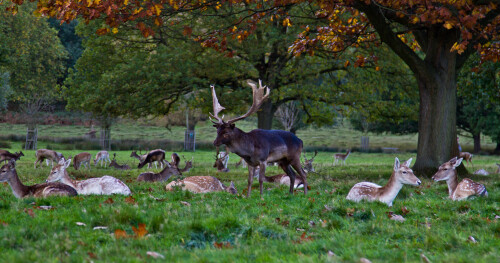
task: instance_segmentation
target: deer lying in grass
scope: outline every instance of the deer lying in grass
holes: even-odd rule
[[[196,193],[200,193],[217,192],[224,191],[235,195],[239,194],[238,193],[232,181],[229,187],[223,184],[221,181],[214,177],[210,176],[191,176],[193,177],[188,177],[182,180],[177,181],[173,181],[166,185],[166,190],[171,191],[178,187],[183,190],[187,190]]]
[[[71,179],[68,174],[67,169],[71,163],[71,159],[66,160],[65,161],[63,157],[54,168],[52,168],[51,172],[48,177],[46,182],[53,182],[60,181],[64,184],[68,185],[74,188],[79,194],[84,195],[96,194],[94,195],[108,195],[115,194],[130,195],[131,193],[130,188],[120,180],[114,177],[105,175],[105,176],[96,178],[92,178],[80,181]]]
[[[111,161],[109,157],[109,153],[106,151],[100,151],[96,154],[94,162],[94,166],[96,166],[99,161],[102,168],[103,163],[104,161],[104,168],[106,168],[106,166],[107,162],[111,163]]]
[[[7,182],[10,186],[14,194],[17,198],[30,197],[64,196],[77,196],[77,191],[73,188],[67,185],[60,183],[49,183],[37,184],[29,186],[22,184],[17,174],[15,167],[15,160],[10,160],[7,164],[3,165],[0,169],[0,182]]]
[[[279,175],[270,176],[266,176],[263,178],[264,182],[275,183],[282,185],[290,186],[290,178],[288,175],[284,174],[277,174]],[[295,189],[302,188],[304,187],[304,183],[298,176],[295,180],[293,188]],[[259,178],[259,168],[257,168],[255,172],[255,177]]]
[[[314,172],[315,172],[315,170],[313,166],[314,159],[316,156],[318,152],[316,150],[314,156],[310,159],[308,160],[306,157],[305,152],[304,155],[304,166],[303,164],[304,169],[307,173]]]
[[[209,115],[217,120],[217,122],[212,120],[217,130],[217,136],[213,144],[217,147],[223,144],[226,145],[228,151],[236,154],[241,157],[247,162],[249,171],[247,197],[251,195],[251,187],[256,168],[260,166],[259,181],[260,194],[263,195],[263,187],[266,165],[269,162],[278,162],[280,166],[290,178],[291,185],[288,193],[293,194],[293,187],[295,180],[295,174],[292,169],[292,166],[304,183],[304,193],[307,194],[307,187],[306,174],[302,168],[300,161],[300,156],[303,146],[303,142],[291,132],[278,130],[268,130],[256,129],[247,133],[235,127],[235,122],[246,118],[257,111],[270,94],[270,89],[262,84],[260,80],[258,84],[252,81],[247,81],[248,85],[252,87],[253,95],[253,102],[248,112],[243,115],[230,120],[226,122],[218,115],[225,108],[220,105],[217,98],[214,85],[211,86],[214,113]]]
[[[130,168],[127,164],[119,165],[116,161],[116,153],[114,153],[114,158],[111,160],[110,167],[114,167],[115,169],[122,170],[130,170]]]
[[[461,159],[465,160],[465,163],[470,164],[472,164],[472,158],[474,155],[468,152],[460,152],[459,157],[459,158],[463,158]]]
[[[339,160],[341,160],[344,166],[346,164],[346,160],[351,152],[350,150],[347,150],[346,154],[342,154],[340,153],[334,154],[334,161],[333,165],[334,165],[338,164]]]
[[[138,166],[139,169],[143,167],[144,167],[145,164],[155,163],[155,168],[157,168],[157,162],[161,163],[160,164],[160,168],[163,168],[163,164],[166,163],[165,158],[165,151],[160,149],[156,149],[151,151],[150,151],[143,160],[140,160],[140,162]]]
[[[224,152],[218,152],[220,153],[216,154],[216,160],[213,166],[214,167],[216,167],[219,172],[229,172],[229,168],[228,170],[227,165],[229,159],[229,155],[228,153],[223,151]]]
[[[458,178],[456,169],[461,163],[463,159],[462,158],[458,159],[455,157],[441,165],[436,173],[432,178],[433,180],[437,181],[441,181],[445,180],[447,182],[449,194],[449,198],[453,200],[462,200],[474,195],[483,196],[488,196],[485,186],[472,180],[468,178],[464,178],[459,184],[458,182]]]
[[[180,170],[178,166],[180,159],[178,159],[178,155],[174,152],[172,155],[172,163],[170,163],[166,164],[165,168],[159,173],[148,172],[142,173],[138,176],[137,181],[145,181],[152,182],[167,181],[170,177],[174,175],[178,176],[182,175],[182,171],[189,171],[189,170],[192,166],[192,162],[188,161],[185,166],[184,169]]]
[[[22,152],[22,151],[14,153],[15,154],[8,152],[10,151],[2,150],[0,148],[0,163],[10,161],[8,160],[12,160],[16,161],[19,160],[21,156],[25,156],[24,155]]]
[[[396,157],[392,174],[387,184],[383,187],[379,185],[369,182],[361,182],[354,185],[347,195],[346,199],[358,202],[362,200],[373,201],[379,201],[388,205],[388,206],[392,206],[393,201],[405,183],[406,184],[417,186],[421,184],[421,182],[413,173],[412,169],[409,168],[412,160],[412,157],[404,163],[400,165],[399,159]]]
[[[90,170],[90,162],[92,158],[91,159],[91,154],[87,152],[83,152],[74,156],[73,160],[73,166],[75,170],[77,170],[83,165],[88,169]],[[69,159],[72,159],[70,155]]]
[[[35,155],[37,159],[36,160],[34,164],[35,170],[37,167],[38,163],[40,163],[40,167],[44,159],[46,162],[47,167],[49,164],[49,159],[51,162],[52,168],[55,160],[56,164],[60,159],[65,157],[60,153],[52,150],[46,149],[41,149],[37,150]]]

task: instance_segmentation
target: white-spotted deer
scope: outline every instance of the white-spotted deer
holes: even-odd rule
[[[10,161],[8,160],[12,160],[16,161],[19,160],[21,156],[25,156],[24,155],[22,152],[22,151],[14,153],[14,154],[9,152],[9,151],[4,150],[0,149],[0,163]]]
[[[229,160],[229,154],[226,152],[223,151],[216,154],[215,158],[216,158],[215,162],[213,166],[214,167],[220,172],[229,172],[229,169],[227,168],[227,164]]]
[[[239,194],[238,193],[232,181],[229,187],[223,184],[221,181],[214,177],[210,176],[192,176],[178,181],[173,181],[166,185],[166,190],[171,191],[178,187],[183,190],[187,190],[196,193],[200,193],[217,192],[224,191],[235,195]]]
[[[288,175],[284,174],[277,174],[279,175],[269,176],[264,176],[264,182],[275,183],[277,184],[290,186],[290,178]],[[304,187],[304,183],[298,176],[295,180],[293,188],[295,189],[302,188]],[[255,172],[254,176],[258,178],[259,176],[259,167],[258,167]]]
[[[349,150],[347,150],[346,154],[342,154],[340,153],[334,154],[334,161],[333,165],[334,165],[338,164],[339,160],[343,163],[344,166],[346,164],[346,160],[350,154],[352,152]]]
[[[111,161],[109,166],[119,170],[130,170],[130,166],[126,165],[128,164],[119,165],[116,161],[116,153],[114,153],[114,157]]]
[[[465,163],[470,164],[472,164],[472,159],[474,155],[468,152],[460,152],[459,156],[457,157],[459,158],[463,158],[461,159],[465,160]]]
[[[77,191],[73,188],[67,185],[60,183],[49,183],[37,184],[29,186],[22,184],[17,174],[15,167],[15,160],[10,160],[7,164],[3,165],[0,169],[0,182],[7,182],[10,186],[14,194],[17,198],[32,197],[63,196],[77,196]]]
[[[260,166],[259,179],[260,194],[263,195],[263,187],[266,165],[269,162],[278,162],[280,166],[290,178],[291,185],[288,193],[293,194],[293,187],[295,180],[295,174],[292,169],[292,166],[304,182],[304,193],[307,194],[307,187],[306,174],[302,168],[300,161],[300,156],[303,146],[303,142],[296,136],[290,132],[279,130],[268,130],[256,129],[247,133],[235,127],[235,122],[244,119],[258,110],[262,104],[270,96],[270,91],[268,87],[262,85],[260,79],[258,84],[250,80],[246,82],[252,87],[253,93],[253,103],[248,112],[243,115],[230,120],[226,122],[219,116],[220,111],[226,109],[219,104],[215,91],[215,86],[211,86],[214,114],[209,114],[218,121],[213,123],[217,130],[217,136],[213,143],[217,148],[222,144],[226,145],[228,151],[236,154],[241,157],[247,162],[249,171],[247,197],[249,197],[251,192],[251,187],[256,168]]]
[[[354,185],[349,192],[346,199],[358,202],[362,200],[373,201],[379,201],[388,205],[388,206],[392,206],[393,201],[403,186],[405,184],[417,186],[421,184],[421,181],[414,175],[413,170],[409,168],[412,160],[411,158],[401,165],[399,160],[396,156],[392,174],[387,184],[383,187],[379,185],[369,182],[361,182]]]
[[[45,160],[48,167],[49,163],[49,159],[51,161],[51,165],[53,168],[53,164],[54,162],[58,163],[60,159],[65,157],[60,153],[52,150],[46,149],[40,149],[38,150],[37,150],[35,155],[37,159],[36,160],[34,164],[35,170],[37,167],[38,163],[42,164],[43,160]]]
[[[313,166],[314,159],[318,153],[316,150],[312,158],[308,160],[306,157],[305,152],[304,155],[304,166],[303,164],[304,170],[308,173],[315,172],[315,170]]]
[[[160,164],[160,168],[163,168],[163,165],[167,163],[165,159],[165,151],[160,149],[157,149],[150,151],[143,160],[140,160],[140,162],[138,166],[139,169],[143,167],[146,164],[150,164],[154,162],[155,164],[155,168],[157,168],[157,162],[161,163]],[[150,167],[149,165],[147,166]]]
[[[458,159],[455,157],[441,165],[436,173],[432,178],[433,180],[438,181],[446,181],[448,186],[449,198],[453,200],[462,200],[474,195],[483,196],[487,196],[488,194],[484,185],[475,182],[469,178],[465,178],[459,183],[456,169],[461,163],[463,159],[462,158]]]
[[[79,194],[84,195],[110,195],[114,194],[129,195],[131,194],[129,187],[120,180],[114,177],[105,175],[105,176],[96,178],[92,178],[80,181],[71,179],[68,174],[67,169],[71,163],[71,159],[65,160],[61,159],[55,167],[51,171],[47,179],[47,182],[54,182],[59,181],[64,184],[68,185],[74,188]]]
[[[90,170],[90,162],[92,158],[91,159],[91,154],[87,152],[83,152],[78,154],[73,157],[73,166],[75,170],[77,170],[83,165],[88,169]],[[72,159],[70,155],[69,159]]]
[[[106,151],[100,151],[96,154],[94,162],[94,166],[97,166],[97,163],[100,163],[101,168],[102,167],[104,161],[104,168],[106,168],[106,165],[108,162],[111,163],[111,161],[109,157],[109,153]]]

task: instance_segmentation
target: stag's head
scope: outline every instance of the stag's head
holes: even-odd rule
[[[451,177],[456,175],[456,167],[458,167],[461,163],[463,159],[464,158],[459,158],[458,160],[456,156],[450,160],[449,161],[444,163],[439,167],[437,173],[431,178],[436,181],[441,181],[450,179]]]
[[[315,170],[313,166],[314,159],[316,156],[318,152],[316,150],[314,155],[311,159],[307,159],[304,152],[304,163],[303,167],[305,171],[309,173],[310,172],[315,172]]]
[[[217,136],[214,142],[214,146],[219,146],[223,144],[229,145],[237,135],[234,123],[247,117],[258,110],[264,101],[268,98],[270,94],[270,89],[266,86],[262,86],[260,79],[258,84],[251,80],[247,80],[247,84],[252,87],[253,93],[253,103],[248,112],[243,115],[225,122],[222,118],[225,116],[219,117],[220,112],[225,109],[218,101],[214,85],[211,85],[212,96],[213,100],[213,109],[214,113],[209,115],[217,121],[212,120],[212,121],[217,129]]]
[[[5,182],[7,181],[14,176],[15,176],[16,172],[15,167],[16,163],[14,159],[11,159],[7,164],[3,165],[0,169],[0,182]]]
[[[63,159],[60,159],[57,165],[53,167],[47,179],[46,178],[46,182],[55,182],[59,181],[64,177],[66,169],[68,168],[71,162],[71,159],[66,160],[62,158]]]
[[[400,183],[404,184],[413,185],[420,185],[421,181],[414,175],[413,171],[410,167],[412,161],[412,157],[405,162],[401,164],[400,163],[398,158],[396,156],[394,166],[394,172]]]

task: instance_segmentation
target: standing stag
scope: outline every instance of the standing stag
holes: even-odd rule
[[[166,163],[165,156],[165,151],[160,149],[156,149],[151,151],[145,156],[146,157],[142,160],[140,158],[140,162],[138,166],[139,169],[143,167],[147,163],[149,168],[150,167],[149,164],[153,163],[154,161],[155,165],[155,168],[157,168],[157,162],[161,163],[160,164],[160,168],[162,169],[163,168],[163,164]]]
[[[13,154],[8,151],[0,149],[0,163],[10,161],[8,160],[12,160],[16,161],[19,160],[21,156],[23,156],[25,155],[21,152],[23,151],[17,152]]]
[[[218,121],[213,123],[217,130],[217,136],[213,144],[217,147],[224,144],[230,152],[234,153],[241,157],[247,162],[249,171],[247,197],[250,196],[252,182],[256,168],[260,166],[259,178],[260,194],[263,195],[263,187],[266,165],[267,162],[278,162],[280,166],[290,178],[290,194],[293,194],[293,188],[295,181],[295,173],[292,168],[297,172],[304,183],[304,193],[307,194],[307,186],[306,175],[301,166],[300,157],[303,146],[303,141],[290,132],[279,130],[268,130],[256,129],[249,132],[245,132],[236,127],[234,123],[247,117],[258,110],[265,99],[269,98],[270,92],[268,87],[262,85],[260,79],[258,85],[253,81],[249,80],[247,83],[252,87],[253,93],[253,103],[248,112],[243,115],[225,122],[218,114],[225,108],[220,105],[217,98],[214,85],[211,86],[213,101],[213,108],[214,114],[209,114]]]
[[[34,164],[35,170],[37,167],[38,163],[42,164],[43,160],[45,160],[48,167],[49,163],[49,159],[51,162],[52,168],[55,160],[56,164],[60,159],[65,157],[60,153],[52,150],[46,149],[41,149],[37,150],[35,155],[37,159],[36,160]]]

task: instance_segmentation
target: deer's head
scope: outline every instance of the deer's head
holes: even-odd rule
[[[309,173],[310,172],[315,172],[315,170],[313,166],[314,159],[316,156],[318,152],[316,150],[314,156],[310,159],[308,160],[304,153],[304,163],[303,167],[305,171]]]
[[[16,172],[15,167],[16,163],[15,160],[11,159],[7,164],[3,165],[0,169],[0,182],[5,182],[7,181],[14,176],[15,176]]]
[[[463,158],[456,159],[458,158],[456,157],[453,158],[447,162],[443,163],[438,169],[438,170],[432,178],[435,181],[441,181],[450,179],[452,176],[456,175],[456,167],[458,167],[461,163],[463,159]]]
[[[59,181],[64,177],[65,173],[65,171],[69,166],[71,162],[71,159],[66,160],[62,159],[61,159],[56,166],[53,167],[47,179],[46,178],[46,182],[54,182]]]
[[[398,179],[399,182],[403,184],[414,185],[420,185],[421,181],[414,175],[413,171],[410,167],[412,160],[412,158],[409,159],[401,165],[400,162],[396,156],[394,166],[394,173]]]
[[[225,191],[230,193],[234,195],[237,195],[238,193],[236,188],[235,187],[233,182],[231,182],[229,187],[225,187],[224,191],[225,189]]]
[[[226,122],[222,119],[225,116],[219,117],[220,112],[225,109],[225,108],[219,104],[214,85],[211,85],[212,96],[213,100],[213,107],[214,115],[210,114],[211,117],[217,120],[217,121],[212,120],[212,121],[217,129],[217,136],[214,142],[214,146],[219,146],[223,144],[228,144],[238,135],[234,133],[236,131],[234,123],[247,117],[258,110],[264,101],[268,98],[270,94],[270,89],[266,86],[262,86],[260,79],[257,88],[257,83],[251,80],[247,80],[247,84],[252,87],[253,93],[253,103],[248,112],[243,115],[230,120]]]

